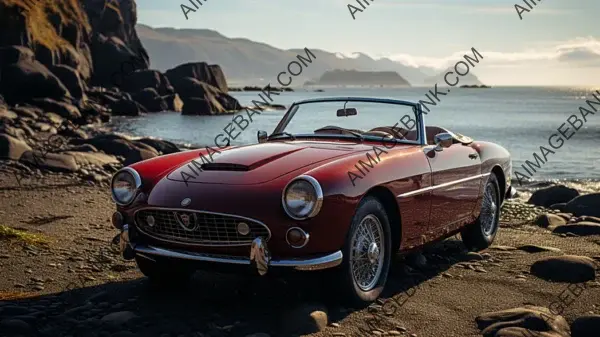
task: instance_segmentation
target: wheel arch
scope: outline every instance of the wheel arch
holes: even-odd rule
[[[372,196],[379,200],[382,204],[385,210],[389,220],[392,237],[391,239],[392,243],[392,254],[398,251],[400,247],[402,231],[401,218],[400,210],[395,196],[388,188],[381,186],[375,186],[368,190],[365,194],[362,199]]]
[[[501,204],[504,201],[506,192],[506,181],[503,169],[499,166],[497,165],[492,168],[492,169],[491,173],[495,175],[498,181],[500,192]]]

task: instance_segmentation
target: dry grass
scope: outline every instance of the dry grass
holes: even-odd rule
[[[78,0],[0,0],[6,7],[15,7],[19,8],[24,18],[27,29],[33,42],[41,44],[51,50],[65,49],[69,44],[66,40],[62,38],[52,25],[49,19],[51,15],[58,15],[63,23],[68,24],[73,23],[84,28],[88,33],[91,29],[87,15]]]
[[[10,291],[6,291],[4,292],[0,292],[0,301],[7,301],[23,299],[39,296],[38,294],[31,292],[20,292]]]
[[[50,242],[42,235],[38,234],[29,233],[25,231],[15,229],[4,225],[0,225],[0,241],[8,240],[13,241],[18,241],[24,243],[32,245],[44,245]]]

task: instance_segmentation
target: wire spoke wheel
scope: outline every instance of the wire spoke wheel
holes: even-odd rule
[[[381,275],[384,263],[385,250],[384,239],[384,233],[382,225],[379,219],[374,214],[369,214],[362,219],[352,238],[351,245],[351,253],[350,260],[352,276],[359,288],[363,291],[369,291],[376,286]]]
[[[496,229],[496,219],[498,211],[498,205],[497,194],[494,189],[494,184],[487,184],[486,187],[483,199],[481,212],[480,217],[481,223],[481,227],[484,234],[488,237],[492,235]]]

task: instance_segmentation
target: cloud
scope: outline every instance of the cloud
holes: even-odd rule
[[[552,46],[515,52],[507,52],[484,50],[477,49],[484,57],[486,66],[492,67],[544,62],[553,63],[559,63],[576,67],[600,66],[600,40],[593,37],[581,37],[573,40],[557,43]],[[442,69],[454,63],[465,55],[472,55],[471,50],[463,50],[441,58],[430,57],[405,54],[383,55],[374,56],[377,59],[386,57],[408,66],[417,67],[421,66],[431,68]]]

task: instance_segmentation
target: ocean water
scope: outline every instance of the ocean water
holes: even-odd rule
[[[425,117],[427,125],[441,126],[479,140],[495,142],[505,147],[512,154],[514,170],[529,175],[521,166],[527,159],[535,163],[534,152],[542,157],[540,145],[556,152],[547,154],[547,161],[531,176],[533,181],[565,181],[590,187],[600,185],[600,106],[596,105],[597,112],[586,116],[587,120],[580,129],[576,131],[566,120],[574,114],[581,118],[579,107],[583,106],[594,112],[586,103],[586,99],[594,100],[592,88],[553,88],[500,87],[488,89],[469,89],[453,88],[451,92],[441,88],[447,95],[439,95],[440,100]],[[172,112],[164,112],[135,117],[115,117],[108,126],[115,131],[132,136],[150,136],[193,146],[215,145],[214,139],[232,119],[232,115],[222,116],[185,116]],[[274,104],[282,104],[288,106],[295,101],[311,98],[356,96],[390,98],[413,101],[428,100],[425,96],[430,88],[365,88],[325,89],[324,93],[300,89],[295,92],[285,92],[272,96]],[[233,144],[256,144],[256,134],[259,129],[271,133],[286,111],[272,109],[253,116],[254,121],[233,140]],[[407,110],[397,111],[383,108],[381,112],[371,114],[376,125],[393,125]],[[568,123],[561,128],[569,138],[558,150],[548,146],[549,138],[563,123]],[[260,100],[257,92],[231,92],[244,105],[251,105],[252,100]],[[319,118],[309,119],[302,121],[312,130],[325,126]],[[556,137],[552,144],[558,147]]]

